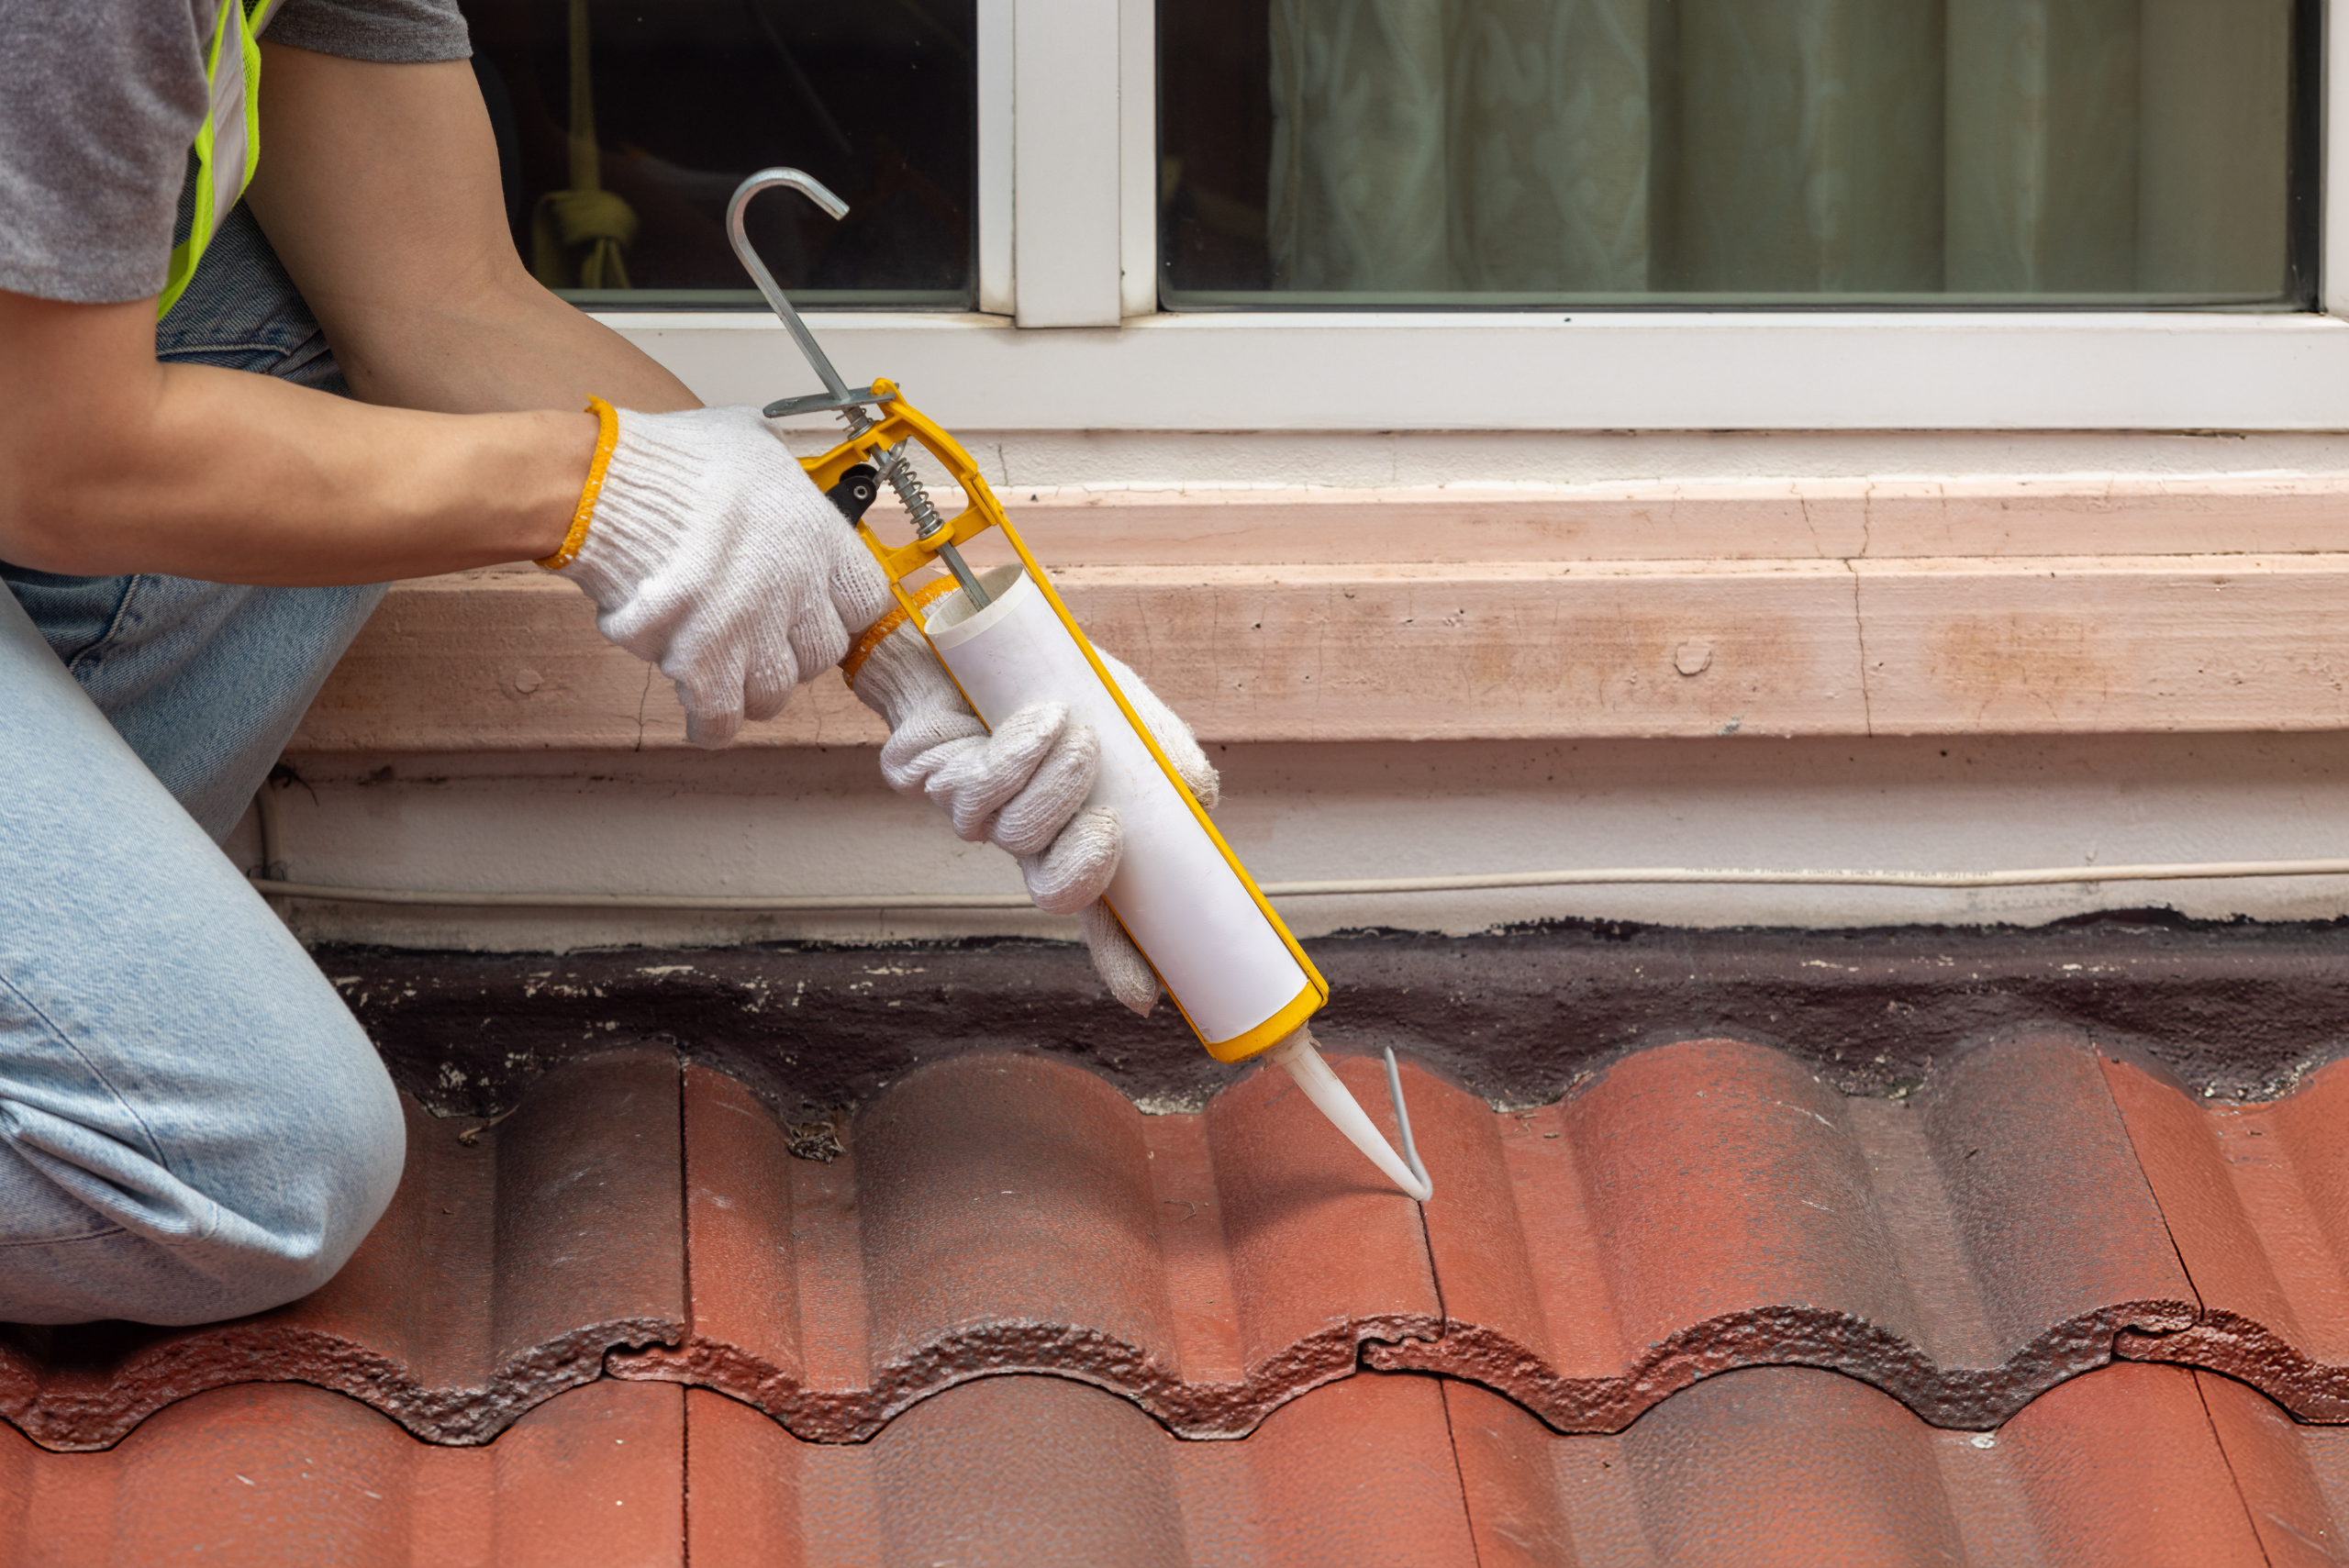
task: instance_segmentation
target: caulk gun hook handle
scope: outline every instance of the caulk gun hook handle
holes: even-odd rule
[[[773,309],[788,329],[832,397],[846,399],[849,390],[747,238],[744,217],[749,200],[762,191],[779,186],[799,191],[836,220],[849,212],[848,205],[814,177],[794,168],[777,166],[760,171],[747,177],[729,199],[726,228],[732,249]]]

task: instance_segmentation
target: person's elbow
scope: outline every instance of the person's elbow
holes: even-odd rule
[[[0,488],[0,562],[16,567],[66,575],[104,575],[118,570],[102,528],[94,525],[91,490],[104,487],[60,473],[35,452],[0,451],[0,469],[8,478]]]
[[[37,570],[84,575],[116,571],[109,536],[125,512],[121,492],[136,486],[149,465],[154,416],[162,405],[161,369],[154,358],[154,301],[91,305],[48,300],[0,291],[0,561]]]
[[[0,562],[38,571],[81,574],[84,569],[65,531],[57,526],[59,510],[48,475],[34,460],[12,450],[0,453],[0,462],[7,482],[0,486]]]

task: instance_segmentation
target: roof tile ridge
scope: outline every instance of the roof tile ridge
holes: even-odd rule
[[[1364,1364],[1371,1371],[1427,1373],[1476,1384],[1522,1407],[1561,1436],[1620,1433],[1659,1405],[1719,1373],[1757,1367],[1805,1367],[1851,1377],[1893,1397],[1929,1426],[1955,1430],[1992,1430],[2056,1386],[2114,1363],[2117,1339],[2137,1338],[2157,1346],[2176,1340],[2126,1327],[2174,1309],[2174,1303],[2153,1300],[2122,1303],[2054,1325],[2009,1366],[1982,1369],[1942,1367],[1910,1342],[1854,1317],[1796,1308],[1768,1308],[1707,1320],[1656,1346],[1623,1376],[1562,1379],[1520,1344],[1482,1328],[1453,1325],[1439,1341],[1369,1347]],[[2139,1361],[2181,1358],[2140,1354]]]

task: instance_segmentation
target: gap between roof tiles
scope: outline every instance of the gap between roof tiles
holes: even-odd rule
[[[2145,1126],[2132,1129],[2128,1140],[2131,1157],[2144,1190],[2163,1217],[2164,1234],[2167,1237],[2179,1271],[2194,1296],[2197,1322],[2172,1329],[2141,1326],[2115,1334],[2114,1352],[2117,1359],[2125,1357],[2124,1340],[2153,1345],[2201,1327],[2209,1318],[2207,1300],[2187,1249],[2179,1242],[2173,1219],[2155,1185],[2155,1170],[2149,1168]],[[2137,1074],[2148,1074],[2173,1089],[2176,1097],[2191,1102],[2191,1090],[2144,1053],[2120,1043],[2099,1043],[2088,1041],[2115,1114],[2128,1128],[2129,1111],[2114,1081],[2115,1071],[2133,1069]],[[2161,1360],[2158,1355],[2144,1355],[2134,1359]]]

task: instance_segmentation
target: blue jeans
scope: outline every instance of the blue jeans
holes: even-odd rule
[[[279,1306],[320,1285],[341,1265],[389,1203],[405,1159],[404,1120],[395,1092],[369,1040],[333,988],[219,849],[382,588],[258,589],[152,575],[69,577],[0,566],[0,1320],[56,1324],[120,1317],[165,1325],[207,1321]],[[317,326],[251,219],[239,206],[157,336],[159,359],[228,366],[340,393],[341,380]]]

